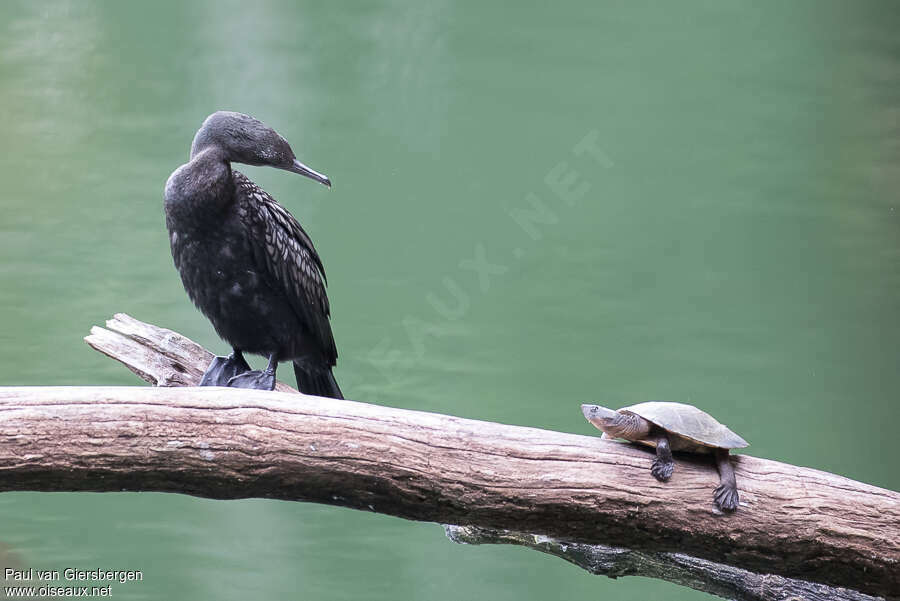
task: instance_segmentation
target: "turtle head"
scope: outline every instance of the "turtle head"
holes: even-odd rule
[[[605,432],[607,427],[611,425],[619,415],[616,411],[598,405],[586,404],[582,404],[581,408],[584,416],[592,425]]]
[[[621,413],[598,405],[582,404],[582,413],[588,421],[597,428],[601,430],[608,436],[612,438],[619,438],[633,441],[645,439],[650,430],[650,423],[635,414],[629,412]]]

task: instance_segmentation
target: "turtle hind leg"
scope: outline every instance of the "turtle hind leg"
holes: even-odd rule
[[[727,512],[733,512],[738,508],[739,502],[739,496],[736,485],[736,481],[733,468],[729,458],[729,451],[726,449],[716,449],[715,455],[717,468],[720,476],[720,485],[714,490],[714,501],[716,506],[721,510]]]
[[[664,435],[657,438],[656,457],[651,467],[651,474],[658,480],[664,482],[669,480],[674,470],[675,466],[668,438]]]
[[[215,356],[200,381],[199,386],[227,386],[230,379],[251,369],[244,358],[240,349],[233,349],[232,354],[227,357]]]

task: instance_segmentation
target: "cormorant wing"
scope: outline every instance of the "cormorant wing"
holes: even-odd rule
[[[327,282],[323,265],[309,237],[295,218],[268,194],[243,174],[232,170],[236,197],[243,222],[249,224],[252,229],[248,238],[258,265],[268,276],[269,283],[285,296],[301,321],[318,340],[320,348],[327,359],[334,365],[337,353],[329,321],[330,309],[325,287]]]

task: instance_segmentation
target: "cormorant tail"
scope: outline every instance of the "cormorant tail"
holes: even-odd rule
[[[295,362],[294,367],[298,390],[305,394],[338,399],[344,398],[340,389],[333,375],[331,368],[318,369],[299,364]]]

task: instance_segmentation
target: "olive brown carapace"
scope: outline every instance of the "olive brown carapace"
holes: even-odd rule
[[[714,503],[721,511],[735,511],[740,503],[734,472],[729,459],[729,449],[747,447],[748,443],[710,415],[693,406],[674,402],[652,401],[625,407],[615,411],[596,405],[584,404],[581,409],[585,417],[591,424],[604,432],[603,438],[618,438],[656,448],[656,457],[651,468],[652,475],[660,481],[667,481],[671,476],[675,467],[672,451],[713,454],[720,477],[720,485],[714,490]]]
[[[243,174],[231,168],[233,163],[273,167],[297,173],[330,187],[330,180],[297,160],[288,142],[271,128],[246,114],[220,111],[209,116],[194,137],[189,162],[173,172],[165,186],[165,212],[173,258],[189,297],[212,323],[218,335],[234,348],[229,357],[215,357],[199,384],[273,390],[278,361],[293,361],[298,388],[304,393],[343,399],[332,372],[338,355],[331,329],[324,267],[308,235],[289,212]],[[251,370],[242,353],[247,352],[268,357],[268,367],[263,371]]]

